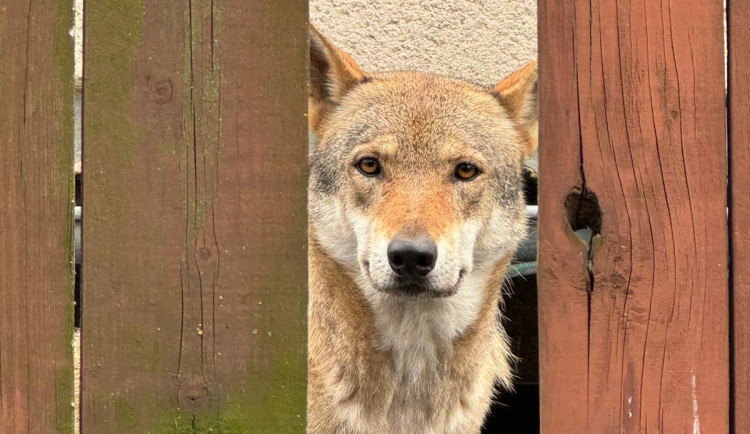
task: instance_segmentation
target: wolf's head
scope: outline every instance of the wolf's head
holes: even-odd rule
[[[390,297],[399,300],[429,299],[478,290],[471,276],[490,273],[501,260],[509,258],[526,232],[521,170],[523,161],[536,150],[538,117],[536,65],[531,63],[491,88],[444,77],[412,72],[370,74],[361,70],[354,61],[311,26],[310,33],[310,66],[309,125],[319,141],[311,152],[310,213],[312,234],[321,247],[350,273],[368,299]]]

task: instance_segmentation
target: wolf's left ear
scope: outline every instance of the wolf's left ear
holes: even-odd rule
[[[531,62],[500,82],[494,87],[493,92],[498,98],[518,127],[521,134],[526,142],[525,157],[530,158],[537,149],[538,139],[539,102],[538,93],[538,79],[537,62]]]
[[[348,54],[339,49],[310,23],[309,27],[310,61],[310,83],[308,103],[309,127],[316,135],[320,136],[325,126],[326,118],[347,93],[356,85],[367,80],[367,76],[359,67]]]

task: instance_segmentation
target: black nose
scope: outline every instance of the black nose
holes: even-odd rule
[[[387,254],[391,268],[400,276],[413,278],[426,276],[434,268],[437,257],[437,247],[433,240],[427,237],[418,238],[416,239],[397,237],[388,245]]]

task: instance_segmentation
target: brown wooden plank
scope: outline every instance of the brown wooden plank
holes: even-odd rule
[[[750,106],[750,29],[747,24],[750,19],[750,3],[738,1],[727,4],[729,63],[729,132],[730,178],[730,220],[731,256],[732,268],[731,273],[733,320],[733,400],[734,428],[736,433],[750,432],[750,207],[747,200],[750,195]]]
[[[73,58],[72,41],[68,33],[72,20],[70,1],[26,1],[0,2],[0,96],[0,184],[2,191],[0,198],[0,433],[43,433],[72,431],[73,370],[72,366],[73,300],[72,228],[73,162]]]
[[[305,423],[306,343],[306,221],[305,202],[307,135],[306,111],[307,7],[305,0],[281,2],[228,0],[158,1],[90,1],[86,7],[84,149],[83,427],[85,432],[240,432],[277,433],[302,431]]]
[[[727,432],[729,420],[726,176],[722,3],[691,0],[633,1],[539,0],[539,22],[541,119],[540,128],[540,175],[539,290],[541,412],[543,433],[667,432]],[[601,232],[591,243],[576,236],[571,228],[598,226],[585,202],[568,194],[575,188],[596,196],[601,210]],[[589,247],[594,245],[589,269]]]

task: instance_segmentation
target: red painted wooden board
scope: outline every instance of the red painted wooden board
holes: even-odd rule
[[[82,425],[85,433],[202,432],[239,432],[278,433],[303,431],[305,422],[306,352],[306,187],[307,7],[305,1],[118,1],[87,2],[85,14],[84,143],[84,217]]]
[[[73,312],[73,128],[73,57],[72,40],[68,33],[72,22],[71,3],[67,1],[22,1],[0,2],[0,189],[0,352],[0,433],[48,433],[73,431],[73,375],[72,356]]]
[[[687,432],[721,433],[729,430],[729,373],[726,198],[727,176],[725,128],[722,3],[692,0],[634,1],[628,0],[539,0],[540,93],[541,97],[540,153],[539,288],[541,422],[544,433]],[[592,240],[576,237],[573,228],[598,227],[586,202],[568,194],[577,188],[591,199],[595,194],[601,211],[600,233]]]
[[[750,432],[750,200],[750,29],[747,24],[750,19],[750,6],[748,2],[736,1],[728,4],[729,90],[729,139],[731,167],[731,193],[730,202],[732,277],[734,356],[733,376],[734,386],[733,402],[735,433]]]

